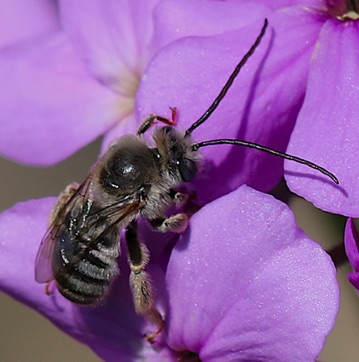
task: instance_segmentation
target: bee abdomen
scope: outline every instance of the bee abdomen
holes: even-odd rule
[[[75,248],[73,244],[69,247],[69,243],[64,243],[57,256],[57,261],[63,266],[55,276],[55,278],[58,289],[63,296],[73,302],[80,304],[97,304],[106,294],[109,288],[110,283],[115,275],[117,275],[119,271],[117,263],[117,259],[119,252],[118,240],[114,239],[115,242],[110,246],[105,246],[101,243],[96,245],[96,249],[89,250],[78,262],[74,262],[80,250],[86,248],[81,242],[77,243]]]
[[[96,304],[104,297],[109,288],[110,282],[115,275],[118,274],[118,268],[116,260],[112,260],[111,263],[104,267],[95,264],[86,259],[79,262],[71,271],[64,273],[59,273],[56,277],[57,286],[62,295],[73,302],[80,304]]]

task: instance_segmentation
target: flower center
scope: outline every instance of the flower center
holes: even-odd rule
[[[134,111],[135,96],[138,88],[139,87],[140,77],[135,74],[129,73],[126,77],[122,76],[121,80],[114,85],[113,88],[115,92],[119,94],[119,100],[117,104],[117,107],[119,118],[122,119],[133,113]]]
[[[343,21],[352,20],[358,20],[359,18],[359,0],[327,0],[328,11],[330,15],[338,19]]]

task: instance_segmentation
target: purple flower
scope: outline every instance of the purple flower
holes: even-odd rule
[[[295,125],[287,151],[311,160],[327,168],[337,176],[340,182],[339,187],[330,182],[324,182],[321,176],[303,177],[303,173],[307,175],[311,171],[292,163],[285,163],[287,183],[292,191],[302,196],[323,210],[348,216],[359,216],[359,189],[357,185],[359,174],[358,160],[356,156],[359,136],[358,116],[359,112],[359,80],[355,76],[359,62],[359,48],[358,44],[359,30],[359,24],[358,17],[359,5],[358,1],[331,1],[311,1],[311,5],[304,11],[298,12],[295,7],[289,11],[292,23],[296,24],[300,21],[312,37],[310,49],[310,61],[306,64],[307,80],[305,98]],[[295,73],[297,66],[292,62],[288,64],[288,70]],[[297,36],[289,41],[297,43]],[[298,51],[297,58],[302,55]]]
[[[47,32],[53,32],[59,29],[59,25],[57,11],[57,1],[53,0],[31,0],[24,2],[16,0],[1,0],[0,5],[0,48],[3,48],[30,38],[35,37]]]
[[[154,345],[147,344],[142,335],[152,327],[135,314],[128,285],[128,271],[125,254],[120,258],[121,276],[117,278],[104,304],[94,308],[80,307],[66,300],[55,290],[52,296],[45,296],[43,286],[36,283],[33,277],[34,261],[39,242],[46,229],[46,220],[55,199],[49,198],[18,204],[0,216],[1,254],[0,286],[2,290],[45,315],[60,328],[93,349],[99,356],[107,360],[133,361],[137,360],[158,361],[196,360],[207,361],[289,361],[314,361],[322,348],[326,337],[333,325],[338,307],[338,291],[334,267],[327,254],[296,227],[293,215],[287,206],[271,197],[245,186],[207,205],[192,217],[189,229],[182,235],[169,257],[163,248],[153,250],[160,241],[153,236],[151,241],[147,232],[144,236],[153,255],[149,270],[156,284],[159,308],[165,317],[166,329]],[[167,268],[157,267],[168,262]]]
[[[134,114],[141,111],[141,100],[135,94],[141,80],[151,84],[152,79],[143,74],[148,64],[161,49],[178,38],[194,35],[210,35],[242,27],[255,19],[262,19],[265,8],[251,6],[253,10],[244,17],[240,15],[244,6],[223,5],[210,1],[205,9],[202,2],[195,4],[187,0],[179,4],[173,1],[160,2],[156,0],[143,3],[128,1],[82,2],[60,1],[57,17],[52,20],[54,25],[48,30],[2,49],[0,56],[2,84],[7,84],[2,99],[2,126],[1,153],[24,163],[46,165],[60,161],[96,137],[106,132],[105,148],[112,139],[127,132],[133,132],[141,120]],[[161,81],[160,89],[152,88],[149,96],[160,98],[168,80],[168,74],[161,74],[159,78],[155,74],[156,82]],[[163,107],[151,109],[150,113],[156,112],[169,116],[169,107],[174,105],[176,98]],[[228,69],[222,70],[228,76],[235,63]],[[173,84],[182,80],[179,76],[171,80]],[[202,20],[202,25],[193,19],[199,16]],[[201,80],[193,79],[200,88]],[[225,14],[226,22],[219,21]],[[217,84],[218,91],[223,84]],[[174,97],[174,90],[169,92]],[[195,120],[191,114],[190,121]]]
[[[100,135],[104,135],[103,150],[113,140],[126,133],[134,133],[142,120],[152,113],[170,117],[170,106],[178,109],[178,127],[185,130],[200,117],[218,94],[234,67],[254,42],[266,16],[270,25],[261,43],[212,117],[192,134],[197,141],[225,138],[245,139],[285,151],[292,131],[290,153],[307,158],[335,172],[341,181],[341,189],[336,188],[320,174],[288,165],[288,179],[293,190],[301,183],[311,192],[319,184],[322,188],[322,204],[314,196],[312,201],[325,209],[329,204],[345,214],[355,198],[348,188],[350,177],[318,153],[307,154],[309,137],[299,135],[303,111],[309,102],[312,69],[322,50],[314,50],[323,31],[339,10],[328,2],[299,0],[222,2],[206,0],[154,0],[143,2],[121,0],[81,2],[44,0],[38,8],[38,23],[25,21],[20,30],[0,39],[1,120],[0,152],[9,158],[32,165],[49,165],[62,160]],[[46,316],[67,333],[90,346],[98,355],[107,360],[157,360],[246,361],[250,360],[315,361],[334,322],[338,306],[338,291],[332,262],[322,249],[295,226],[294,218],[287,207],[270,196],[241,185],[245,183],[261,191],[271,190],[283,175],[283,161],[258,151],[222,145],[203,149],[204,166],[192,186],[204,207],[192,217],[189,228],[178,241],[169,234],[160,237],[144,227],[142,234],[151,252],[150,270],[158,293],[158,307],[165,318],[166,328],[153,346],[144,341],[143,334],[154,327],[135,314],[128,285],[128,271],[125,252],[119,260],[122,272],[104,303],[96,308],[79,307],[64,299],[57,291],[50,297],[43,294],[43,286],[36,284],[33,277],[34,260],[54,199],[50,198],[19,204],[0,215],[1,254],[0,288]],[[343,33],[356,28],[351,20],[334,20]]]
[[[359,236],[355,225],[353,219],[349,218],[346,223],[345,234],[344,240],[346,253],[350,263],[354,271],[354,272],[348,274],[348,279],[353,286],[359,291]]]
[[[287,152],[308,159],[332,171],[340,180],[339,186],[316,171],[290,161],[285,163],[287,182],[292,191],[304,197],[321,209],[339,214],[355,216],[359,213],[358,169],[356,154],[359,129],[356,116],[359,112],[358,79],[354,76],[359,62],[359,48],[357,44],[359,22],[354,12],[348,13],[349,5],[357,2],[311,0],[277,2],[268,16],[270,30],[248,65],[249,71],[240,76],[231,93],[227,97],[228,104],[236,105],[224,113],[221,108],[212,117],[208,125],[198,132],[198,138],[202,140],[232,135],[231,128],[236,127],[235,136],[271,146],[280,150],[286,147],[288,136],[291,135]],[[148,67],[146,75],[152,78],[161,71],[169,75],[173,66],[183,79],[191,80],[190,71],[196,74],[201,72],[201,63],[210,63],[214,57],[226,68],[231,68],[227,61],[234,63],[224,50],[233,47],[236,41],[246,43],[249,34],[239,30],[208,38],[193,38],[180,40],[165,48]],[[224,187],[231,190],[244,182],[260,190],[267,190],[268,178],[274,177],[282,161],[260,155],[250,150],[230,150],[225,154],[223,145],[216,155],[211,154],[212,150],[204,150],[205,157],[213,163],[215,168],[221,165],[220,172],[210,174],[210,180],[222,188],[209,190],[217,198]],[[180,108],[186,110],[190,102],[201,105],[205,100],[198,88],[193,88],[188,80],[188,86],[179,81],[177,94],[182,95],[181,88],[192,95]],[[148,106],[143,106],[144,114],[148,113],[154,103],[166,104],[173,95],[164,93],[158,101],[147,97]],[[215,68],[208,73],[215,75],[209,83],[214,96],[215,83],[221,76]],[[141,84],[137,97],[150,93],[151,82]],[[193,55],[201,61],[194,64],[189,56],[187,61],[177,56],[184,53]],[[248,160],[250,167],[240,164],[238,160]],[[269,1],[260,1],[255,4],[270,5]],[[250,33],[251,26],[244,29]],[[247,104],[243,99],[253,101]],[[203,183],[204,177],[197,182]],[[264,162],[257,163],[260,158]],[[257,178],[251,178],[250,173]]]
[[[245,139],[284,151],[286,147],[305,93],[309,64],[317,37],[322,25],[322,16],[297,6],[280,10],[285,6],[291,5],[293,1],[240,2],[196,1],[147,1],[146,4],[124,0],[86,3],[63,0],[59,3],[57,17],[52,16],[51,28],[0,50],[0,83],[3,87],[0,103],[1,117],[0,152],[7,157],[32,165],[48,165],[62,160],[101,134],[105,134],[104,149],[114,139],[125,133],[134,132],[140,122],[151,112],[169,117],[171,105],[178,108],[178,127],[185,129],[202,115],[217,95],[234,67],[249,48],[258,34],[265,17],[269,18],[270,26],[262,42],[211,119],[194,132],[194,137],[199,141],[223,137]],[[260,152],[239,147],[215,146],[203,150],[205,161],[203,171],[195,184],[200,201],[205,203],[233,190],[244,183],[262,191],[271,190],[283,175],[283,160]]]

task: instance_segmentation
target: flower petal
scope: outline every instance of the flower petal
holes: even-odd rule
[[[59,27],[57,12],[57,3],[53,0],[28,0],[25,2],[21,0],[2,0],[0,3],[0,48],[10,45],[16,42],[21,41],[40,34],[57,30]]]
[[[49,165],[62,160],[100,135],[115,121],[118,114],[116,95],[90,78],[66,37],[59,33],[50,36],[46,36],[4,49],[0,53],[0,81],[4,88],[0,100],[0,154],[18,161],[33,165]]]
[[[115,281],[111,291],[102,304],[96,307],[85,307],[75,305],[61,296],[53,284],[54,294],[49,296],[44,293],[44,285],[37,284],[34,279],[34,268],[36,253],[42,238],[46,230],[48,217],[55,200],[54,198],[47,198],[18,204],[0,215],[0,260],[2,267],[0,271],[0,289],[44,315],[65,332],[82,342],[90,346],[98,355],[106,360],[132,361],[139,357],[149,361],[171,360],[172,352],[160,344],[151,345],[144,341],[143,335],[145,331],[153,330],[154,327],[135,314],[128,282],[129,271],[127,266],[126,255],[121,256],[122,275]],[[151,274],[155,282],[164,278],[163,273],[159,268],[152,266]],[[161,286],[165,283],[157,283]]]
[[[101,154],[107,150],[111,144],[113,142],[120,138],[122,135],[131,134],[136,134],[139,127],[133,113],[123,117],[120,122],[119,122],[105,133],[103,137],[103,140],[101,144]]]
[[[74,1],[62,0],[60,9],[62,23],[65,30],[69,35],[80,55],[96,78],[122,95],[133,96],[139,77],[148,61],[148,44],[153,32],[153,20],[152,15],[153,9],[159,0],[149,0],[140,2],[124,0],[110,0],[106,1],[94,0],[90,2],[83,0]]]
[[[313,14],[293,7],[284,13],[278,12],[269,17],[269,28],[261,44],[242,71],[220,106],[207,122],[194,132],[194,137],[199,141],[222,138],[236,138],[259,143],[280,150],[285,150],[298,110],[301,105],[306,84],[307,66],[317,34],[321,25]],[[166,114],[170,106],[177,107],[179,116],[178,126],[185,129],[201,116],[218,94],[238,60],[248,51],[263,24],[262,20],[246,28],[216,36],[183,38],[172,43],[159,52],[147,69],[139,88],[136,101],[139,119],[144,119],[149,113]],[[268,190],[275,186],[282,174],[282,160],[267,154],[241,147],[218,146],[205,148],[203,154],[206,161],[203,172],[196,182],[199,199],[204,201],[211,200],[232,190],[244,183],[264,191]],[[295,43],[290,40],[295,36]]]
[[[353,268],[356,272],[359,272],[359,234],[358,234],[354,221],[350,217],[347,221],[345,231],[345,249],[350,263]]]
[[[326,337],[332,328],[339,305],[335,269],[330,258],[318,245],[312,241],[295,225],[294,216],[287,206],[270,196],[243,186],[232,193],[209,204],[192,217],[190,230],[185,233],[173,250],[168,266],[166,278],[169,295],[169,345],[176,350],[188,350],[199,354],[201,361],[313,361],[321,350]]]
[[[334,20],[327,20],[321,32],[312,59],[306,97],[291,138],[288,151],[323,166],[336,175],[339,180],[339,186],[335,185],[332,181],[315,171],[300,165],[292,163],[286,164],[286,178],[289,186],[292,191],[304,197],[319,208],[334,213],[350,216],[359,216],[359,190],[358,186],[359,168],[357,153],[359,145],[359,128],[358,124],[359,104],[359,79],[355,76],[359,62],[359,49],[357,45],[359,32],[359,22],[342,22]]]
[[[350,263],[355,273],[349,273],[348,278],[351,283],[355,288],[359,290],[359,235],[354,222],[353,219],[349,218],[346,223],[344,240],[345,246],[345,250]]]
[[[152,45],[154,53],[165,46],[177,39],[189,36],[209,36],[239,29],[250,24],[259,19],[263,20],[265,16],[269,14],[270,10],[263,1],[254,3],[250,0],[243,0],[240,2],[233,2],[229,1],[223,2],[203,0],[191,1],[193,0],[183,0],[179,2],[175,0],[166,0],[159,3],[155,10],[154,17],[154,31]],[[222,21],[225,17],[226,21]]]

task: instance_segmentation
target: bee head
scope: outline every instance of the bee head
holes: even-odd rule
[[[199,157],[197,152],[192,149],[193,142],[190,137],[186,137],[175,128],[171,126],[165,126],[155,130],[154,135],[154,140],[155,140],[158,152],[158,156],[161,160],[161,164],[163,165],[163,170],[167,169],[171,177],[175,177],[176,181],[185,182],[191,181],[196,175],[198,168]]]

